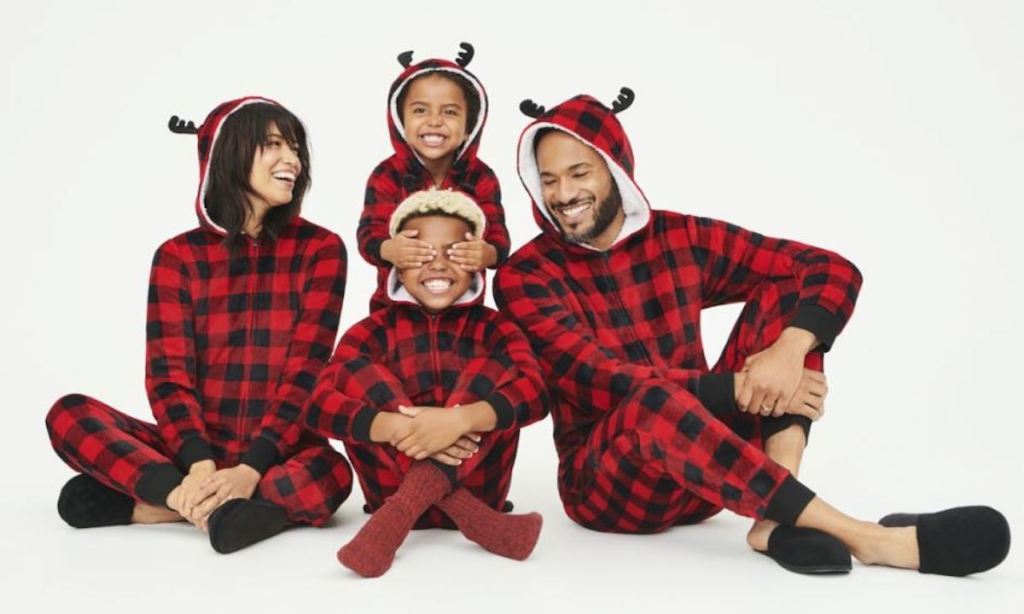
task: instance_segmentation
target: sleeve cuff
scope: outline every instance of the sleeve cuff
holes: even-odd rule
[[[497,255],[495,264],[489,268],[496,269],[504,263],[507,259],[509,255],[509,248],[495,245],[495,249]]]
[[[169,463],[151,463],[143,468],[141,474],[135,486],[135,496],[148,504],[155,506],[166,507],[169,494],[182,482],[184,476],[176,467]]]
[[[178,463],[183,470],[187,471],[191,465],[197,462],[205,460],[213,460],[214,456],[210,444],[202,438],[197,436],[186,440],[179,449],[177,456]]]
[[[495,430],[505,430],[511,428],[515,422],[515,412],[514,407],[504,395],[493,391],[485,400],[494,409],[497,419]]]
[[[379,411],[368,407],[364,407],[356,415],[351,428],[351,433],[354,440],[365,442],[371,442],[370,434],[372,423]]]
[[[842,326],[840,319],[833,313],[818,305],[804,305],[799,308],[789,323],[790,326],[806,330],[814,334],[820,344],[815,350],[827,352],[831,347]]]
[[[735,378],[733,373],[711,373],[700,376],[697,395],[702,405],[717,416],[723,416],[731,414],[737,411],[735,399]]]
[[[365,251],[375,263],[379,265],[389,264],[383,261],[380,252],[383,240],[379,239],[372,239],[366,242]]]
[[[248,449],[239,462],[250,466],[257,470],[261,475],[265,474],[268,469],[276,463],[279,453],[276,445],[269,440],[263,437],[258,437],[251,442]]]

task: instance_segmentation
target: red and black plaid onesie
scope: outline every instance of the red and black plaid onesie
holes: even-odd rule
[[[746,516],[792,523],[814,494],[762,452],[762,439],[774,421],[738,412],[734,402],[733,377],[748,356],[772,344],[787,325],[812,331],[822,344],[804,362],[808,368],[822,369],[822,357],[851,315],[861,282],[860,272],[836,253],[790,241],[763,236],[720,221],[652,209],[633,179],[634,161],[630,144],[614,112],[589,96],[578,96],[542,114],[524,130],[519,143],[519,174],[534,203],[534,216],[543,232],[512,255],[496,276],[495,297],[500,309],[522,327],[536,350],[552,393],[556,445],[560,460],[559,491],[567,514],[581,525],[601,531],[655,532],[673,525],[697,522],[725,508]],[[539,129],[560,129],[595,149],[606,162],[620,192],[626,217],[621,234],[606,252],[565,241],[543,204],[534,144]],[[702,308],[739,301],[747,302],[718,363],[708,370],[700,337],[700,317]]]
[[[392,265],[380,257],[380,245],[389,238],[388,224],[394,210],[409,194],[434,187],[434,180],[406,140],[397,101],[402,91],[414,78],[437,71],[454,73],[464,78],[476,89],[480,102],[480,109],[473,128],[439,189],[456,189],[469,195],[482,209],[486,218],[486,231],[482,239],[496,248],[498,257],[495,267],[505,261],[510,249],[510,240],[504,217],[499,182],[492,169],[477,157],[482,132],[487,118],[488,104],[485,90],[474,75],[458,64],[442,59],[429,59],[406,68],[392,84],[388,97],[388,130],[395,153],[377,166],[368,178],[364,199],[364,208],[358,224],[357,237],[359,251],[363,258],[378,269],[378,286],[370,301],[370,312],[388,305],[385,283]]]
[[[315,379],[328,360],[337,331],[344,294],[347,262],[345,248],[339,236],[296,216],[274,241],[251,241],[232,259],[223,244],[225,232],[211,220],[203,204],[208,166],[222,121],[243,105],[271,100],[245,98],[221,104],[209,115],[199,131],[200,189],[195,203],[201,226],[166,241],[155,253],[150,277],[147,320],[146,387],[156,426],[139,420],[79,393],[60,398],[45,420],[55,451],[70,466],[123,493],[154,505],[162,505],[193,462],[213,458],[219,468],[246,463],[263,474],[255,495],[284,507],[290,521],[319,525],[325,523],[351,492],[352,475],[346,460],[321,437],[305,431],[302,419]]]
[[[486,400],[498,414],[496,430],[482,435],[477,454],[456,467],[438,464],[453,480],[495,510],[504,510],[519,439],[519,429],[547,416],[548,398],[540,367],[525,336],[511,321],[482,304],[483,276],[478,272],[476,285],[456,304],[437,314],[429,314],[400,286],[392,306],[377,311],[345,332],[330,362],[319,377],[308,413],[308,426],[316,432],[343,441],[367,501],[367,511],[375,511],[395,492],[413,461],[388,444],[369,441],[370,425],[379,411],[398,411],[398,405],[448,407]],[[434,506],[416,523],[417,528],[441,527],[454,528],[449,519]]]

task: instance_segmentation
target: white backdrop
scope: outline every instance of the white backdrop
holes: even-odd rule
[[[721,218],[763,232],[838,250],[861,267],[866,279],[854,318],[826,361],[831,391],[828,416],[815,427],[802,479],[829,500],[859,517],[983,502],[1004,510],[1018,531],[1024,520],[1021,469],[1021,245],[1024,151],[1024,5],[1013,2],[520,2],[501,7],[482,2],[290,3],[251,0],[226,3],[50,2],[4,3],[0,35],[3,212],[0,391],[8,429],[0,454],[5,536],[0,586],[17,611],[75,604],[79,611],[122,609],[365,607],[512,611],[535,607],[596,611],[722,604],[722,608],[888,610],[899,600],[935,611],[1008,610],[1023,603],[1018,551],[997,571],[966,581],[860,567],[848,578],[806,580],[744,550],[745,522],[726,513],[706,525],[649,537],[608,536],[585,531],[566,520],[557,501],[550,421],[524,432],[512,495],[519,509],[545,512],[545,533],[534,557],[524,564],[495,559],[446,532],[416,533],[384,580],[360,583],[333,562],[333,551],[363,523],[358,492],[341,508],[331,529],[301,529],[231,557],[216,556],[188,526],[72,531],[55,515],[56,494],[69,473],[49,448],[42,420],[51,403],[65,392],[85,392],[139,417],[149,417],[143,383],[145,299],[150,258],[161,241],[194,226],[195,139],[169,134],[165,124],[172,113],[200,122],[219,101],[251,93],[276,98],[304,119],[311,136],[314,181],[304,215],[342,235],[351,255],[342,330],[364,316],[374,277],[355,249],[355,231],[367,175],[390,151],[385,121],[387,87],[400,70],[397,53],[454,58],[462,39],[476,45],[471,69],[488,89],[492,108],[480,154],[498,173],[514,247],[537,233],[514,166],[515,139],[528,120],[516,109],[525,96],[549,107],[579,92],[610,102],[623,84],[638,92],[634,106],[620,116],[635,148],[638,180],[655,207]],[[706,345],[716,354],[739,308],[712,310],[705,323]]]

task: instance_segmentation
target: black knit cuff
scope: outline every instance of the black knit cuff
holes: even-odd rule
[[[814,492],[791,475],[788,475],[779,487],[768,504],[764,516],[768,519],[787,525],[795,525],[797,519],[802,512],[815,496]]]
[[[365,246],[366,253],[374,260],[382,265],[387,264],[383,259],[381,255],[381,247],[384,240],[378,239],[370,239]]]
[[[184,477],[177,467],[169,463],[152,463],[141,468],[141,475],[135,486],[135,497],[151,505],[165,507],[168,495],[181,483]]]
[[[508,247],[495,246],[496,254],[496,263],[489,268],[496,269],[504,263],[507,259],[510,251]]]
[[[214,456],[210,444],[202,438],[197,436],[184,441],[179,450],[177,456],[178,465],[187,472],[193,463],[205,460],[214,460]]]
[[[734,413],[738,409],[735,400],[735,377],[733,373],[710,373],[700,376],[698,386],[698,398],[702,405],[717,416],[724,416]]]
[[[495,430],[504,430],[512,427],[515,422],[515,414],[514,407],[503,394],[497,392],[493,392],[484,400],[494,409],[497,419]]]
[[[272,442],[264,437],[258,437],[251,442],[249,447],[245,454],[241,457],[240,462],[245,464],[253,468],[259,472],[261,476],[278,460],[279,452],[276,445]]]
[[[809,432],[811,428],[811,419],[805,416],[790,414],[786,414],[779,417],[771,417],[763,418],[761,424],[762,433],[761,435],[762,441],[766,441],[771,437],[795,424],[799,425],[803,429],[805,436],[805,445],[809,438]]]
[[[815,335],[820,344],[816,349],[822,352],[827,352],[831,347],[835,339],[842,327],[842,323],[836,315],[819,305],[806,305],[799,308],[787,326],[799,328],[810,332]]]
[[[367,442],[371,442],[370,434],[373,421],[380,411],[367,407],[365,407],[358,412],[355,417],[350,431],[353,438],[358,441]]]

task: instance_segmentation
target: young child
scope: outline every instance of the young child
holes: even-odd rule
[[[505,223],[498,180],[492,170],[476,156],[488,109],[486,93],[477,78],[465,68],[473,57],[473,46],[463,42],[457,62],[432,58],[412,65],[412,51],[401,54],[399,60],[405,69],[391,86],[388,99],[388,129],[395,153],[377,166],[367,181],[364,205],[357,233],[359,251],[365,260],[378,268],[378,286],[370,301],[370,311],[386,306],[385,282],[392,267],[417,267],[429,262],[434,255],[428,244],[411,228],[395,236],[389,235],[388,224],[395,207],[411,193],[433,187],[458,189],[474,199],[486,216],[487,231],[478,237],[461,237],[453,247],[452,263],[470,272],[496,267],[508,257],[510,242]]]
[[[380,576],[389,568],[396,551],[414,524],[420,527],[448,526],[448,518],[471,540],[493,552],[520,560],[529,556],[540,534],[540,514],[508,515],[497,512],[505,507],[518,441],[519,429],[546,416],[548,400],[538,364],[524,335],[502,315],[483,305],[484,274],[467,270],[454,261],[451,248],[467,234],[478,238],[486,232],[484,212],[466,195],[445,189],[414,193],[396,209],[389,223],[390,237],[411,229],[436,252],[436,257],[418,268],[392,269],[387,282],[391,307],[376,311],[347,331],[317,382],[308,414],[308,426],[316,432],[343,441],[373,515],[355,537],[337,553],[341,563],[366,577]]]
[[[279,532],[288,522],[322,526],[350,494],[352,479],[347,461],[322,438],[306,431],[301,420],[314,380],[329,358],[338,327],[345,285],[346,253],[340,237],[299,217],[302,200],[311,178],[305,128],[293,114],[268,98],[248,97],[218,105],[199,128],[171,118],[171,131],[198,135],[200,185],[195,204],[200,226],[166,241],[155,253],[150,280],[147,320],[146,386],[156,425],[143,422],[84,395],[72,394],[59,399],[45,418],[54,451],[79,474],[63,486],[57,509],[66,523],[79,528],[121,524],[189,521],[208,532],[215,551],[229,553]]]

